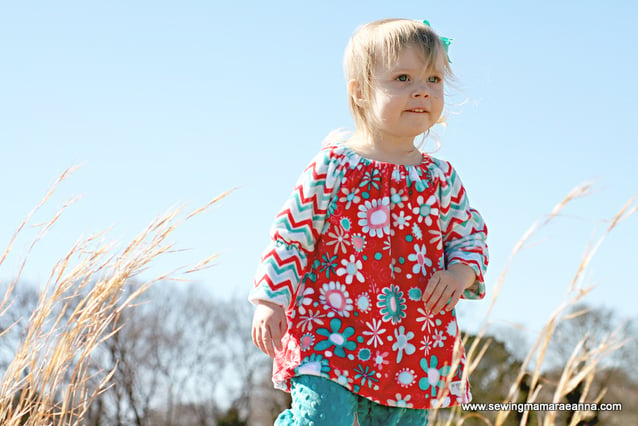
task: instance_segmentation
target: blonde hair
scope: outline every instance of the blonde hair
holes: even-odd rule
[[[447,81],[453,78],[446,51],[438,35],[427,25],[421,22],[405,19],[385,19],[369,23],[359,28],[350,39],[344,54],[344,71],[347,84],[353,80],[357,82],[361,97],[366,100],[370,100],[372,89],[372,77],[377,63],[381,63],[388,67],[397,62],[400,52],[407,46],[416,46],[422,49],[427,69],[435,64],[442,63],[444,76]],[[369,128],[369,120],[366,113],[366,109],[356,101],[355,96],[349,93],[349,106],[355,120],[357,127]]]

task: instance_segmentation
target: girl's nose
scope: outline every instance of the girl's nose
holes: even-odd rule
[[[426,98],[430,96],[429,91],[427,85],[423,83],[419,83],[414,89],[412,93],[412,97],[415,98]]]

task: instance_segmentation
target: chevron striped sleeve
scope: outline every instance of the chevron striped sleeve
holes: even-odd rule
[[[487,230],[485,223],[479,213],[471,207],[465,190],[459,177],[449,162],[436,159],[435,163],[440,169],[439,177],[441,178],[439,191],[440,203],[440,222],[442,231],[446,266],[456,263],[462,263],[472,268],[477,278],[473,285],[464,291],[462,297],[466,299],[482,299],[485,295],[484,274],[488,264],[488,251],[486,242]]]
[[[271,242],[264,253],[257,271],[254,286],[248,298],[253,304],[260,299],[288,308],[299,284],[307,269],[309,256],[314,252],[316,243],[322,230],[332,195],[338,189],[341,173],[339,158],[334,155],[334,146],[323,148],[320,152],[306,168],[298,180],[292,193],[277,216],[271,230]]]

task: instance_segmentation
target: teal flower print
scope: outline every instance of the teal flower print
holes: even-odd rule
[[[428,173],[421,168],[412,168],[406,177],[406,179],[408,186],[413,185],[417,192],[422,192],[426,190],[429,186],[430,177]]]
[[[426,358],[421,358],[420,365],[427,377],[421,378],[419,381],[419,388],[424,391],[430,389],[430,393],[432,397],[436,396],[439,389],[445,386],[445,379],[450,371],[450,366],[446,365],[438,369],[438,361],[437,357],[433,355],[430,359],[429,366]]]
[[[337,201],[339,201],[335,198],[330,202],[328,206],[327,211],[326,217],[329,217],[333,215],[336,210],[337,206]]]
[[[330,278],[330,273],[336,273],[336,269],[338,265],[337,260],[338,255],[335,255],[330,257],[324,253],[321,260],[320,265],[319,272],[325,272],[326,278]]]
[[[410,355],[414,353],[416,349],[414,345],[408,342],[416,335],[410,330],[406,335],[404,326],[400,326],[394,333],[395,337],[395,342],[392,346],[392,349],[397,352],[397,356],[396,361],[398,365],[401,361],[404,353]]]
[[[406,300],[403,293],[398,286],[392,284],[391,286],[383,289],[381,294],[377,295],[377,306],[383,316],[382,318],[384,322],[390,321],[394,324],[398,324],[406,315],[405,308],[406,310]]]
[[[354,351],[358,345],[353,341],[348,341],[348,338],[352,336],[355,331],[353,327],[347,327],[341,333],[340,330],[342,323],[339,318],[333,318],[330,322],[330,330],[323,328],[317,329],[317,334],[326,337],[326,339],[321,341],[315,345],[314,349],[317,351],[321,351],[326,350],[334,346],[334,354],[337,356],[342,358],[346,356],[345,350]]]
[[[360,183],[359,187],[366,187],[369,191],[373,186],[376,190],[380,188],[381,178],[381,172],[376,169],[372,169],[371,171],[366,171],[363,178]]]
[[[422,291],[420,288],[416,287],[412,287],[408,292],[408,296],[410,300],[415,301],[420,301],[422,297]]]
[[[358,365],[354,370],[355,374],[354,379],[357,380],[361,380],[361,386],[367,386],[372,388],[373,382],[378,382],[378,378],[376,376],[376,372],[368,366],[364,368],[362,365]]]

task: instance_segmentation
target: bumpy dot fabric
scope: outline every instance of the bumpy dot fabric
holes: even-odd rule
[[[391,426],[395,425],[408,426],[423,426],[428,424],[428,410],[421,410],[383,406],[356,395],[339,385],[329,380],[314,376],[299,376],[292,379],[291,393],[293,399],[291,408],[281,413],[275,422],[275,426],[351,426],[354,421],[356,412],[360,426]]]

